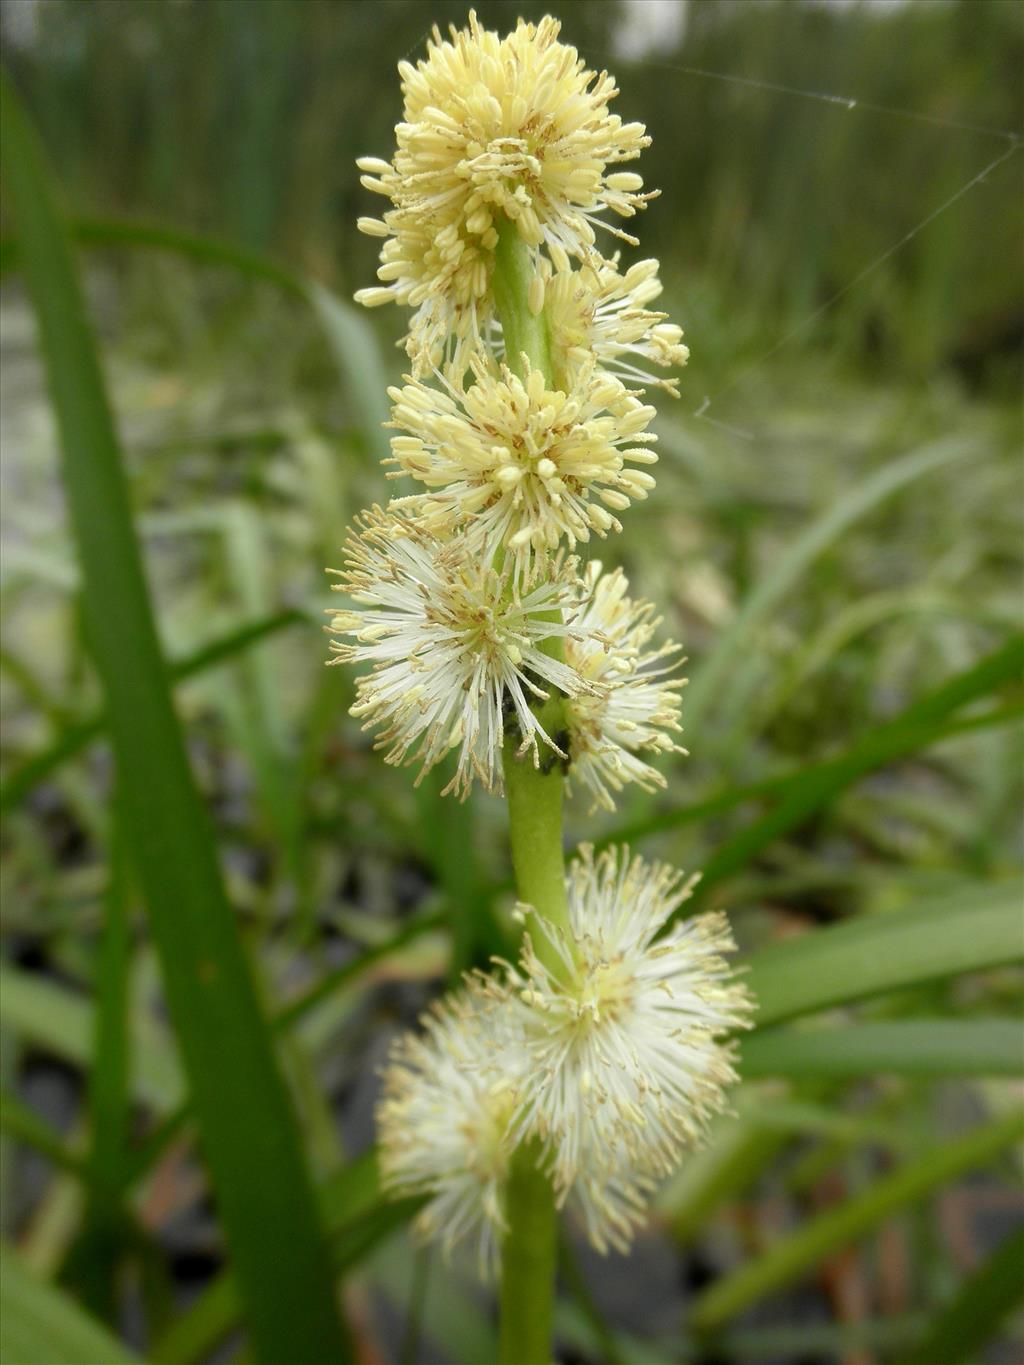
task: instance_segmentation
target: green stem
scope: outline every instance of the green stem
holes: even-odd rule
[[[516,1152],[509,1177],[506,1202],[508,1226],[503,1245],[500,1302],[500,1365],[550,1365],[556,1258],[556,1217],[552,1185],[539,1166],[540,1152],[532,1143]],[[545,922],[565,926],[568,918],[562,838],[563,774],[557,755],[546,754],[538,767],[531,753],[517,758],[517,741],[509,736],[504,747],[504,774],[509,813],[511,853],[519,898],[531,907],[529,926],[536,953],[554,969],[554,954],[544,930]],[[500,226],[493,281],[494,300],[505,338],[507,362],[514,373],[524,378],[526,364],[540,370],[549,385],[553,379],[546,317],[531,313],[528,301],[531,272],[530,256],[514,225],[507,222]],[[545,731],[556,741],[564,726],[562,697],[552,694],[538,714]],[[553,637],[545,643],[552,654],[560,654],[562,638]]]
[[[518,745],[515,736],[505,740],[504,761],[505,787],[509,813],[511,852],[517,892],[521,901],[532,908],[528,923],[538,955],[554,970],[557,962],[549,957],[544,922],[564,927],[568,922],[562,832],[563,793],[564,783],[561,763],[555,754],[542,754],[540,766],[535,766],[532,756],[516,757]],[[548,734],[557,740],[561,728],[562,698],[551,698],[538,715]]]
[[[528,301],[532,272],[530,255],[514,224],[506,220],[499,226],[499,238],[495,251],[495,266],[492,282],[493,297],[504,337],[507,363],[510,369],[522,378],[525,374],[521,356],[526,355],[531,367],[542,371],[548,384],[552,379],[552,366],[547,321],[543,311],[535,316],[530,310]]]
[[[503,1246],[500,1298],[499,1359],[502,1365],[550,1365],[557,1246],[556,1227],[550,1183],[538,1166],[539,1153],[531,1143],[521,1148],[514,1157],[507,1187],[509,1230]]]

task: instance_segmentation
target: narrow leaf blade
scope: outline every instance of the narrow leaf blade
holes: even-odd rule
[[[138,1359],[68,1297],[49,1284],[29,1272],[11,1249],[0,1247],[0,1317],[4,1365],[38,1365],[42,1362],[86,1362],[90,1365],[141,1365]]]
[[[767,1251],[704,1291],[692,1304],[691,1323],[696,1331],[712,1331],[768,1294],[799,1278],[832,1252],[852,1242],[900,1208],[919,1199],[967,1171],[983,1165],[1024,1136],[1024,1111],[1018,1110],[971,1131],[966,1136],[936,1148],[894,1170],[859,1195],[798,1228],[794,1233],[773,1243]]]
[[[1014,1019],[917,1019],[873,1021],[812,1030],[772,1029],[759,1031],[743,1045],[742,1072],[747,1080],[779,1075],[792,1079],[849,1079],[882,1074],[895,1074],[918,1078],[1019,1076],[1024,1069],[1024,1024]]]
[[[172,705],[143,571],[118,444],[72,254],[41,149],[12,88],[4,81],[5,174],[60,432],[69,513],[83,572],[84,608],[91,644],[102,681],[126,813],[126,829],[145,899],[218,1201],[247,1310],[255,1353],[267,1365],[287,1358],[341,1360],[350,1356],[335,1308],[331,1272],[298,1130],[221,879],[211,830],[194,785]]]
[[[925,900],[905,909],[868,916],[767,947],[752,955],[747,981],[757,1003],[755,1023],[758,1028],[901,987],[1020,960],[1024,955],[1024,938],[1020,918],[1021,889],[1018,881],[976,887]]]

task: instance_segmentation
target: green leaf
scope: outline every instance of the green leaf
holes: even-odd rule
[[[756,1001],[755,1026],[760,1028],[890,990],[1020,960],[1024,955],[1020,913],[1021,889],[1019,881],[991,885],[978,884],[895,911],[866,916],[763,948],[750,957],[747,983]]]
[[[894,761],[961,734],[1011,723],[1024,714],[1024,705],[1018,701],[963,718],[949,718],[948,712],[965,704],[958,685],[967,682],[973,690],[969,701],[1018,676],[1024,655],[1024,643],[1019,636],[952,682],[918,700],[893,720],[872,729],[835,757],[748,785],[732,787],[696,804],[660,813],[615,829],[597,841],[599,848],[615,843],[632,843],[659,832],[714,818],[755,799],[776,799],[779,804],[766,818],[748,827],[727,846],[731,851],[713,877],[718,881],[754,853],[862,777]],[[934,701],[947,707],[936,716],[917,708],[930,707]]]
[[[1024,1068],[1024,1022],[1012,1019],[912,1019],[891,1021],[869,1021],[835,1028],[797,1029],[760,1030],[742,1045],[742,1073],[746,1079],[782,1075],[790,1079],[853,1078],[883,1074],[896,1074],[918,1078],[1019,1076]]]
[[[8,1247],[0,1245],[0,1316],[4,1365],[141,1365],[138,1359],[73,1301],[50,1284],[31,1274]]]
[[[346,379],[351,403],[360,420],[371,453],[380,461],[390,457],[390,445],[383,425],[391,419],[387,397],[388,375],[384,367],[376,334],[365,316],[319,284],[311,281],[306,287],[306,296],[318,317],[339,369]]]
[[[62,764],[69,760],[102,734],[106,724],[106,716],[101,710],[64,730],[50,747],[28,760],[11,775],[0,789],[0,812],[6,812],[22,801],[34,788]],[[182,681],[216,667],[282,630],[308,619],[300,611],[289,609],[232,630],[169,666],[167,675],[174,681]]]
[[[711,1332],[758,1300],[801,1277],[825,1257],[863,1236],[867,1231],[899,1209],[970,1170],[981,1167],[1024,1136],[1024,1110],[1018,1110],[971,1131],[965,1136],[933,1149],[877,1180],[863,1193],[799,1227],[794,1233],[775,1241],[764,1253],[714,1284],[694,1299],[690,1320],[695,1331]]]
[[[808,1359],[843,1360],[856,1350],[876,1358],[887,1359],[893,1350],[903,1348],[920,1330],[921,1314],[913,1313],[878,1318],[846,1319],[836,1322],[785,1323],[775,1326],[760,1324],[755,1327],[730,1330],[715,1339],[725,1359],[750,1360],[753,1365],[761,1365],[766,1358],[793,1361]]]
[[[60,1168],[84,1180],[88,1177],[84,1156],[70,1150],[59,1133],[4,1086],[0,1086],[0,1130],[33,1148]]]
[[[914,702],[893,720],[871,730],[840,757],[795,774],[778,791],[779,800],[774,807],[721,846],[706,863],[693,900],[686,906],[686,912],[715,885],[749,864],[758,853],[782,835],[804,823],[811,814],[856,780],[899,757],[918,751],[940,737],[948,714],[1018,679],[1024,663],[1024,636],[1017,636],[970,669]],[[987,720],[994,714],[999,722],[1021,713],[1019,707],[987,714]],[[965,723],[975,729],[983,717],[971,717]]]
[[[292,294],[301,295],[306,291],[302,278],[271,258],[227,240],[194,233],[159,223],[100,219],[80,219],[68,223],[68,229],[80,245],[103,248],[151,249],[183,256],[205,264],[224,266],[249,277],[272,284]],[[0,244],[0,269],[4,272],[25,264],[25,254],[19,240],[6,240]]]
[[[889,464],[854,485],[801,534],[761,580],[729,628],[721,635],[688,686],[686,700],[686,725],[695,728],[718,697],[732,664],[745,649],[749,648],[752,635],[777,604],[818,556],[853,524],[886,499],[919,478],[971,453],[972,446],[959,436],[914,451]]]
[[[267,1365],[286,1359],[343,1360],[350,1356],[337,1315],[330,1268],[297,1127],[232,913],[223,890],[211,828],[193,781],[171,699],[151,609],[114,426],[71,252],[41,149],[12,89],[4,81],[5,175],[61,437],[64,484],[82,571],[84,615],[106,701],[131,851],[144,895],[220,1212],[243,1294],[255,1354]]]
[[[963,1285],[953,1300],[936,1319],[914,1352],[906,1358],[905,1365],[932,1365],[940,1359],[944,1365],[956,1365],[969,1359],[994,1336],[1001,1323],[1019,1302],[1024,1301],[1024,1226],[1006,1238]]]
[[[88,1071],[94,1064],[95,1009],[91,1000],[56,982],[9,964],[0,966],[0,1021],[34,1044]],[[166,1111],[181,1103],[185,1091],[176,1053],[168,1046],[167,1039],[151,1018],[138,1012],[133,1018],[133,1087],[137,1096],[160,1111]]]

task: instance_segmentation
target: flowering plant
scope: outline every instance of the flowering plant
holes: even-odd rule
[[[679,748],[679,646],[659,643],[653,605],[631,598],[624,573],[578,559],[583,547],[622,529],[619,515],[654,489],[650,387],[674,393],[677,381],[654,372],[686,363],[681,330],[649,307],[661,293],[656,260],[621,268],[597,249],[598,231],[636,245],[615,219],[632,218],[652,197],[636,173],[619,170],[650,142],[643,127],[612,115],[613,78],[589,71],[550,17],[502,37],[482,29],[473,13],[465,30],[433,34],[424,60],[400,64],[405,107],[392,160],[362,159],[363,184],[390,202],[382,218],[361,218],[361,229],[383,239],[378,285],[355,296],[370,307],[394,301],[414,310],[404,343],[412,372],[392,390],[391,477],[409,476],[418,490],[356,520],[335,587],[350,599],[330,622],[334,663],[369,663],[353,712],[376,730],[388,763],[418,762],[421,775],[454,752],[456,771],[446,790],[465,799],[474,785],[506,794],[523,936],[518,960],[472,976],[393,1049],[378,1111],[382,1175],[391,1191],[427,1195],[418,1228],[447,1247],[471,1242],[484,1275],[501,1271],[503,1360],[520,1365],[549,1360],[555,1206],[575,1212],[596,1248],[627,1250],[653,1186],[699,1137],[735,1077],[728,1035],[746,1022],[751,1002],[725,963],[733,944],[724,915],[680,916],[695,879],[613,847],[598,855],[585,845],[565,872],[562,844],[562,788],[570,782],[608,810],[625,784],[665,785],[649,756]]]

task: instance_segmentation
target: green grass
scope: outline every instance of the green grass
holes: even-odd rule
[[[15,96],[3,86],[3,114],[11,153],[8,177],[62,441],[65,485],[82,569],[86,628],[106,696],[117,763],[124,830],[149,914],[214,1183],[238,1270],[257,1354],[270,1365],[290,1349],[310,1360],[344,1358],[346,1352],[300,1139],[219,872],[212,833],[195,788],[169,691],[136,539],[118,445],[66,235],[38,145]],[[119,1085],[120,1046],[106,1054],[110,1079]],[[288,1238],[289,1256],[280,1258],[280,1239]],[[123,952],[110,962],[120,976]]]
[[[223,213],[108,203],[69,173],[69,213],[57,212],[29,130],[5,117],[5,438],[7,542],[0,579],[4,961],[0,966],[0,1192],[9,1206],[27,1168],[45,1171],[4,1252],[5,1354],[132,1360],[109,1329],[132,1295],[153,1361],[198,1365],[241,1330],[253,1355],[271,1360],[341,1353],[332,1322],[338,1279],[352,1280],[353,1330],[367,1352],[380,1348],[374,1305],[455,1361],[488,1359],[495,1333],[459,1267],[419,1261],[406,1231],[416,1204],[381,1200],[374,1153],[345,1150],[338,1115],[367,1131],[368,1079],[390,1032],[464,968],[506,949],[509,869],[501,804],[483,797],[462,808],[383,765],[347,714],[353,679],[323,666],[324,565],[338,563],[344,524],[356,507],[384,499],[385,388],[402,366],[386,322],[342,301],[372,268],[338,223],[350,185],[301,219],[300,241],[258,231],[267,203],[252,189]],[[646,217],[665,239],[665,275],[695,355],[678,405],[661,404],[659,489],[598,552],[653,599],[691,658],[683,721],[692,757],[667,760],[665,792],[626,795],[613,816],[569,803],[569,837],[621,841],[705,872],[697,903],[728,909],[759,1012],[740,1044],[736,1106],[662,1190],[648,1254],[717,1268],[684,1330],[668,1341],[622,1324],[587,1269],[563,1276],[558,1330],[590,1358],[658,1365],[700,1359],[702,1324],[726,1360],[872,1349],[883,1362],[975,1356],[992,1335],[1013,1336],[1012,1240],[995,1249],[978,1233],[972,1273],[935,1231],[938,1202],[954,1191],[969,1209],[977,1173],[1008,1199],[1018,1118],[1007,1110],[1010,1079],[1019,1072],[1021,708],[1019,423],[995,356],[979,382],[935,361],[995,326],[992,299],[1005,293],[1005,253],[995,245],[1012,162],[880,276],[709,410],[757,438],[743,441],[691,414],[831,290],[983,163],[985,147],[911,133],[899,144],[827,107],[786,125],[758,95],[664,79],[645,91],[630,72],[625,95],[668,147],[666,193]],[[877,29],[859,28],[828,69],[800,66],[821,36],[789,32],[776,75],[900,103],[933,98],[949,113],[982,98],[968,74],[952,89],[938,19],[920,28],[928,88],[879,58]],[[215,1269],[187,1310],[174,1303],[164,1232],[205,1200],[213,1207]],[[58,1126],[24,1085],[51,1057],[80,1084],[71,1127]],[[873,1237],[884,1226],[911,1263],[899,1315],[883,1313]],[[863,1322],[843,1322],[827,1286],[853,1247],[870,1305]],[[697,144],[665,136],[696,108],[709,114],[705,179],[672,180]],[[149,107],[165,141],[145,165],[151,192],[183,149],[166,100]],[[343,132],[371,151],[381,131],[371,61],[337,97],[362,89],[368,117]],[[303,104],[296,156],[321,168],[343,156]],[[705,33],[709,62],[771,66],[761,31],[727,51]],[[285,53],[302,45],[279,6],[237,55],[244,66],[274,31]],[[295,171],[272,185],[279,208],[322,184]],[[49,106],[29,76],[52,145],[77,93]],[[805,204],[773,155],[816,167]],[[260,123],[246,120],[209,154],[233,156]],[[51,391],[36,380],[30,307]],[[774,1327],[733,1321],[763,1301]],[[307,21],[325,49],[340,38],[316,15]],[[78,120],[105,150],[116,130]],[[886,206],[850,207],[867,183]],[[58,479],[67,498],[68,526],[53,513]]]

